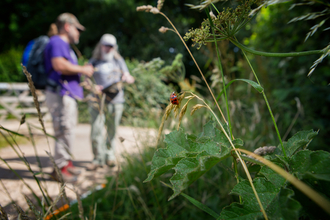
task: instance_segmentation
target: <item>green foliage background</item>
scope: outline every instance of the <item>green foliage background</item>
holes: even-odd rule
[[[133,63],[137,61],[149,61],[157,57],[165,61],[165,66],[171,63],[177,53],[182,53],[185,70],[185,77],[190,81],[200,78],[199,74],[178,37],[172,32],[162,34],[157,31],[162,26],[170,27],[168,23],[162,16],[149,13],[137,12],[135,7],[146,4],[156,5],[157,1],[128,0],[119,2],[114,0],[88,0],[80,1],[76,0],[51,2],[43,0],[33,0],[28,2],[20,0],[8,0],[0,2],[0,12],[3,18],[0,22],[0,42],[5,42],[0,45],[0,81],[9,82],[16,82],[25,81],[19,65],[22,52],[26,44],[31,40],[47,32],[50,23],[54,22],[59,13],[70,12],[76,15],[81,23],[86,27],[86,31],[82,34],[78,48],[82,53],[85,59],[89,58],[93,49],[101,36],[106,32],[113,33],[117,38],[121,54]],[[319,138],[311,144],[318,149],[328,149],[329,139],[325,136],[330,132],[329,123],[330,119],[327,113],[330,100],[328,83],[330,82],[329,59],[327,58],[321,63],[310,78],[306,77],[310,67],[319,56],[308,56],[295,58],[275,58],[255,57],[253,64],[260,75],[262,84],[278,118],[278,126],[283,137],[297,111],[295,97],[299,98],[304,110],[293,127],[289,136],[301,129],[320,129]],[[239,40],[261,51],[284,52],[320,49],[326,46],[328,40],[327,35],[329,31],[319,30],[304,43],[304,37],[310,27],[317,23],[317,20],[305,21],[287,24],[294,17],[308,12],[323,9],[316,6],[298,7],[288,11],[289,4],[281,4],[275,6],[271,6],[260,14],[238,34]],[[229,89],[229,95],[232,108],[231,113],[234,118],[234,130],[241,138],[245,137],[247,145],[251,148],[258,146],[273,144],[276,139],[273,128],[267,113],[267,109],[259,94],[248,86],[240,83],[234,83]],[[197,3],[193,1],[166,1],[162,10],[172,21],[183,35],[191,28],[199,27],[202,20],[206,17],[203,11],[189,9],[185,3]],[[249,68],[243,60],[238,48],[227,42],[219,42],[226,80],[226,83],[235,78],[247,78],[251,77]],[[216,68],[217,64],[215,51],[210,44],[198,51],[192,47],[193,53],[216,94],[220,92],[222,86],[220,75]],[[187,87],[197,91],[209,99],[205,85],[200,81],[192,87]],[[230,2],[224,3],[219,1],[216,5],[218,9],[235,3]],[[157,94],[153,91],[148,94],[149,97],[168,96],[168,94]],[[172,80],[166,83],[178,83]],[[329,19],[324,26],[329,26]]]
[[[283,133],[289,126],[297,111],[296,97],[300,99],[304,115],[300,115],[291,132],[291,135],[303,129],[320,129],[319,136],[312,144],[311,149],[325,149],[329,150],[330,140],[327,136],[330,132],[329,124],[330,120],[329,110],[330,102],[330,88],[328,85],[330,82],[330,59],[326,57],[313,73],[310,78],[306,77],[314,61],[318,59],[319,55],[285,58],[256,57],[255,65],[258,69],[262,76],[262,80],[265,89],[272,98],[270,100],[275,112],[279,114],[279,126]],[[329,44],[329,30],[325,31],[319,30],[304,43],[305,35],[309,32],[309,28],[318,23],[320,19],[296,22],[287,24],[293,18],[299,16],[315,11],[322,11],[323,8],[312,6],[296,7],[289,11],[290,4],[279,4],[262,10],[262,13],[257,16],[255,24],[252,29],[253,33],[250,45],[260,51],[279,52],[304,51],[318,49],[322,49]],[[330,27],[329,19],[325,24],[325,27]]]
[[[28,2],[20,0],[7,0],[0,2],[0,13],[3,19],[0,20],[0,42],[7,42],[0,44],[0,53],[4,53],[14,48],[22,51],[29,41],[39,36],[47,33],[50,24],[55,21],[57,16],[61,13],[68,12],[75,14],[81,23],[86,27],[86,31],[81,34],[80,42],[77,47],[87,59],[91,57],[92,51],[101,37],[105,33],[113,33],[117,38],[120,53],[126,58],[149,61],[156,57],[161,57],[161,59],[167,62],[172,60],[177,53],[183,53],[187,68],[190,69],[189,75],[197,71],[190,60],[186,60],[187,54],[180,40],[171,33],[171,36],[159,33],[158,30],[161,26],[169,26],[168,22],[163,19],[162,16],[155,16],[149,13],[136,12],[136,7],[141,5],[148,4],[154,5],[158,1],[150,0],[129,0],[125,1],[109,0],[72,0],[66,1],[62,0],[58,1],[34,0]],[[192,26],[198,26],[201,20],[203,15],[197,11],[189,9],[183,1],[168,1],[162,10],[167,14],[177,26],[178,30],[183,34]],[[203,56],[196,54],[197,59],[204,60]],[[5,71],[13,72],[12,67]],[[10,81],[15,81],[15,78],[10,78]],[[21,74],[15,70],[15,74]],[[1,69],[0,75],[4,74]]]

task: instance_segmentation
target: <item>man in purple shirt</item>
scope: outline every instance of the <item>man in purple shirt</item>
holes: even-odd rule
[[[58,34],[50,38],[50,41],[45,48],[44,53],[44,59],[45,69],[48,75],[46,90],[46,104],[52,116],[54,132],[56,137],[55,144],[55,150],[54,159],[57,166],[60,170],[64,181],[73,183],[77,181],[77,176],[80,172],[72,163],[71,149],[73,144],[74,134],[74,129],[77,123],[78,110],[77,109],[77,101],[75,101],[83,98],[83,88],[79,85],[81,74],[91,78],[94,72],[91,64],[79,66],[76,55],[69,45],[79,43],[80,32],[84,31],[85,27],[81,25],[75,16],[69,13],[64,13],[58,16],[56,23],[58,30]],[[51,175],[56,180],[60,180],[54,169]]]

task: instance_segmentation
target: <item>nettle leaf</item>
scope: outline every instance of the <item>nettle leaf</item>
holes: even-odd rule
[[[306,148],[311,141],[311,140],[319,133],[312,130],[308,130],[310,131],[301,131],[292,136],[287,142],[283,142],[284,148],[286,152],[287,157],[291,157],[297,150],[304,148]],[[277,150],[273,153],[283,155],[281,145],[278,145]]]
[[[244,204],[233,203],[229,206],[223,209],[220,215],[220,219],[254,219],[261,218],[263,215],[261,211],[250,184],[248,180],[245,180],[238,183],[233,189],[231,193],[236,194],[241,196]],[[257,192],[264,207],[266,207],[271,203],[272,199],[276,197],[276,196],[279,191],[272,183],[268,181],[264,178],[256,178],[253,182]]]
[[[268,167],[267,166],[263,166],[260,170],[259,174],[261,174],[266,177],[266,179],[272,183],[273,183],[274,186],[278,188],[283,187],[286,181],[287,180],[280,175]],[[281,164],[277,164],[275,165],[281,166]]]
[[[290,189],[285,188],[281,188],[280,192],[277,195],[266,209],[266,212],[269,219],[289,219],[287,220],[299,219],[299,212],[302,206],[299,202],[290,197],[294,196],[294,191]]]
[[[163,174],[171,169],[176,170],[170,181],[173,186],[174,194],[169,198],[172,199],[178,195],[191,184],[210,169],[216,164],[229,156],[231,147],[229,142],[221,131],[214,126],[216,126],[214,122],[208,122],[204,127],[203,132],[198,136],[185,134],[181,131],[174,131],[164,137],[168,147],[164,149],[158,149],[155,153],[152,160],[151,170],[145,182],[150,181],[156,177]],[[233,141],[233,145],[240,147],[243,145],[243,140],[237,139]]]
[[[262,175],[266,178],[260,177],[256,178],[253,182],[262,204],[269,219],[298,219],[301,206],[299,202],[291,198],[295,193],[290,189],[284,188],[286,184],[286,180],[281,176],[267,166],[263,166],[258,173]],[[244,180],[235,186],[231,193],[237,194],[241,196],[243,200],[243,204],[234,203],[223,209],[219,219],[257,219],[263,217],[260,207],[256,199],[251,186],[248,180]],[[282,164],[276,164],[280,166]]]
[[[270,181],[266,180],[266,178],[255,178],[253,183],[261,201],[262,205],[266,208],[266,212],[270,219],[298,219],[299,215],[300,204],[296,200],[292,199],[293,191],[288,189],[282,189],[279,185],[275,185]],[[241,196],[244,204],[233,203],[229,206],[225,207],[222,211],[218,219],[245,219],[249,220],[256,219],[264,217],[263,216],[256,198],[254,194],[251,186],[248,180],[244,180],[237,184],[234,188],[231,193],[236,194]],[[269,173],[272,180],[274,176]],[[287,213],[291,211],[292,208],[292,212],[289,214]]]
[[[329,164],[330,158],[330,153],[325,151],[315,151],[303,150],[294,155],[289,162],[291,170],[299,179],[312,178],[320,180],[330,181],[330,168]]]

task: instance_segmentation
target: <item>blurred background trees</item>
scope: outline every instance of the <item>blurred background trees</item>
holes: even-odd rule
[[[58,1],[34,0],[28,2],[20,0],[6,0],[0,2],[0,12],[3,19],[0,20],[0,43],[0,50],[1,54],[13,49],[19,53],[21,53],[28,42],[38,36],[46,34],[50,25],[60,13],[67,12],[75,14],[81,23],[86,27],[86,31],[81,34],[80,42],[77,46],[85,58],[90,58],[92,51],[100,38],[104,33],[111,33],[116,36],[121,54],[126,58],[133,58],[148,61],[156,57],[160,57],[163,60],[171,62],[177,53],[183,53],[186,58],[186,53],[180,39],[172,34],[162,34],[157,30],[162,26],[169,26],[168,22],[161,16],[155,16],[150,13],[146,13],[136,12],[136,7],[145,4],[150,4],[154,5],[158,2],[154,0],[141,1],[137,0],[118,1],[116,0],[74,0],[66,1],[62,0]],[[168,1],[164,6],[163,10],[172,20],[176,24],[179,31],[183,34],[191,27],[199,24],[204,16],[204,14],[188,8],[183,1]],[[17,75],[17,70],[8,65],[5,72],[13,72]],[[196,69],[191,62],[186,68],[193,67]],[[195,55],[202,60],[202,56]],[[5,70],[0,70],[2,75]]]
[[[194,89],[208,98],[208,94],[204,84],[198,80],[199,74],[179,38],[172,32],[162,34],[157,30],[162,26],[171,27],[162,16],[141,12],[136,12],[136,7],[142,5],[156,5],[158,0],[127,0],[123,1],[111,0],[83,0],[57,1],[35,0],[28,1],[18,0],[2,0],[0,4],[1,21],[0,26],[0,81],[7,82],[17,82],[25,80],[25,76],[21,73],[20,60],[24,48],[29,41],[41,35],[46,34],[50,25],[60,13],[69,12],[75,14],[81,23],[86,27],[86,31],[81,35],[80,42],[77,46],[86,60],[90,57],[93,49],[100,38],[106,32],[114,34],[117,38],[120,52],[124,57],[137,65],[130,66],[132,70],[142,61],[149,61],[158,57],[170,66],[178,53],[183,53],[182,61],[185,67],[186,88]],[[319,65],[310,78],[306,77],[310,67],[319,56],[310,56],[291,58],[274,58],[249,55],[254,59],[253,64],[269,99],[278,123],[282,137],[290,137],[299,130],[308,129],[321,130],[318,136],[312,143],[312,148],[319,149],[329,149],[330,139],[326,137],[330,131],[329,124],[330,118],[328,111],[330,104],[330,96],[328,84],[330,80],[330,61],[328,57]],[[283,52],[300,51],[321,49],[327,46],[329,42],[329,31],[319,30],[304,43],[305,37],[311,27],[321,20],[301,21],[287,24],[292,18],[315,11],[321,11],[323,6],[310,6],[296,7],[289,11],[290,4],[286,3],[268,7],[257,15],[245,28],[240,31],[238,40],[250,47],[261,51],[272,52]],[[245,147],[254,148],[265,145],[274,145],[278,143],[267,109],[261,95],[246,85],[235,82],[229,89],[231,112],[234,118],[234,125],[235,133],[245,141]],[[202,21],[206,16],[204,11],[192,10],[187,7],[185,3],[196,4],[199,1],[166,1],[162,10],[172,21],[183,36],[191,27],[199,27]],[[244,78],[253,79],[250,69],[244,60],[238,48],[228,42],[224,41],[219,43],[225,75],[226,83],[235,78]],[[199,50],[192,48],[193,53],[197,61],[210,82],[216,95],[220,93],[222,85],[217,65],[216,53],[211,43]],[[165,84],[170,85],[179,92],[182,88],[182,82],[168,81],[163,80]],[[221,9],[223,1],[215,5]],[[329,27],[329,19],[322,27]]]

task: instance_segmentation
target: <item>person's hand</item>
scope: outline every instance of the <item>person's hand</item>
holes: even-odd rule
[[[94,90],[95,94],[102,94],[103,86],[101,85],[94,85]]]
[[[87,64],[83,66],[82,65],[82,70],[81,72],[82,74],[88,76],[86,77],[91,77],[93,75],[94,71],[94,69],[92,65],[91,64]]]
[[[122,77],[122,81],[127,82],[129,84],[135,83],[133,82],[135,81],[134,77],[127,72],[125,72]]]

